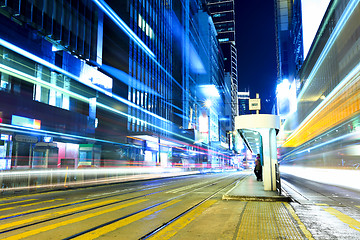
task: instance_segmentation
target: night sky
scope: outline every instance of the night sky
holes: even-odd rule
[[[262,109],[259,113],[270,113],[275,100],[275,95],[277,71],[276,66],[276,50],[275,33],[274,10],[274,1],[270,0],[252,0],[250,1],[235,1],[235,7],[236,13],[235,17],[236,25],[236,42],[238,58],[238,81],[239,91],[250,90],[250,97],[255,98],[256,92],[260,94]]]

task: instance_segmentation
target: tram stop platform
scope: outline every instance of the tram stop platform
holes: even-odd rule
[[[253,201],[258,201],[277,202],[275,201],[284,202],[290,202],[291,198],[286,194],[282,195],[278,195],[278,191],[265,191],[264,186],[262,181],[257,181],[254,174],[249,174],[244,178],[239,181],[233,188],[223,195],[222,199],[225,200]]]
[[[300,220],[289,202],[291,202],[291,199],[289,195],[280,195],[275,191],[265,191],[264,188],[263,182],[257,181],[254,174],[249,174],[240,180],[235,186],[222,196],[223,202],[223,206],[229,205],[234,213],[240,214],[240,219],[231,223],[237,226],[235,230],[235,234],[232,239],[242,239],[246,240],[259,239],[307,239],[312,240],[314,239],[311,234]],[[226,239],[221,237],[215,239]],[[220,232],[222,230],[216,229]]]

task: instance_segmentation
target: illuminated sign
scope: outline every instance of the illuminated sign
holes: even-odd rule
[[[15,115],[12,115],[12,117],[11,124],[13,125],[25,127],[37,129],[40,129],[41,127],[41,121],[36,119],[32,119]]]
[[[206,114],[202,114],[201,116],[200,114],[198,121],[199,119],[199,132],[204,133],[208,133],[209,129],[209,120],[207,115]]]
[[[152,150],[158,151],[159,149],[159,143],[152,142],[150,141],[146,141],[146,144],[147,148],[151,149]]]
[[[53,141],[53,138],[51,137],[43,137],[43,141],[46,143],[49,143]]]
[[[15,140],[19,142],[35,143],[39,142],[38,141],[38,139],[36,136],[22,135],[18,135],[20,134],[16,135],[15,136]]]
[[[249,99],[249,110],[261,110],[261,108],[260,99],[256,98],[258,99]]]
[[[210,109],[210,141],[219,141],[219,131],[218,120],[218,116],[215,112]]]
[[[102,73],[95,68],[90,66],[83,62],[81,71],[79,79],[82,82],[87,85],[94,85],[110,93],[112,92],[113,83],[113,79]]]
[[[10,141],[11,139],[11,135],[3,134],[1,134],[0,140],[5,141]]]
[[[198,142],[209,143],[209,118],[206,113],[207,112],[202,112],[198,119],[198,125],[199,123],[198,129],[199,131],[197,135],[197,140]]]

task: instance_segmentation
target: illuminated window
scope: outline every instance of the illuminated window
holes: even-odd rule
[[[219,42],[224,42],[229,41],[229,38],[222,38],[224,39],[219,39]]]
[[[138,16],[138,24],[139,28],[141,28],[143,32],[145,32],[146,35],[151,39],[153,39],[153,35],[154,36],[152,28],[150,26],[140,14]]]

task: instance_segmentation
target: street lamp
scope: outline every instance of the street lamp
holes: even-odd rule
[[[204,107],[210,108],[212,105],[212,101],[209,99],[207,99],[204,104],[206,106]]]

